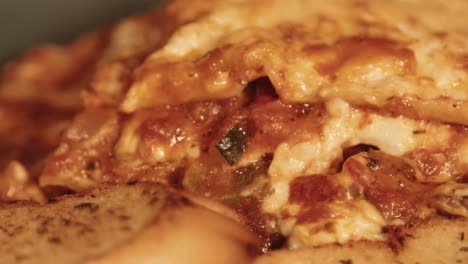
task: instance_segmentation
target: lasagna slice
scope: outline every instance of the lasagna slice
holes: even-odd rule
[[[103,182],[154,181],[220,201],[244,215],[248,224],[262,240],[264,252],[279,248],[300,249],[365,241],[387,245],[395,252],[400,252],[404,233],[435,220],[445,224],[448,218],[456,225],[466,227],[468,212],[468,30],[464,18],[468,13],[468,3],[462,0],[440,1],[345,1],[265,0],[253,1],[232,0],[228,1],[173,1],[163,9],[162,14],[178,14],[164,17],[169,29],[152,28],[143,31],[134,45],[150,42],[146,38],[166,32],[168,39],[149,46],[138,59],[98,63],[89,86],[83,95],[83,108],[75,117],[55,150],[49,157],[38,179],[39,184],[49,196],[59,189],[78,192],[93,188]],[[111,38],[108,46],[119,40]]]

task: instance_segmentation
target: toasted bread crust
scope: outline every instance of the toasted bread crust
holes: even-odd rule
[[[0,205],[0,241],[4,246],[0,247],[3,263],[130,263],[160,260],[164,263],[249,263],[258,251],[257,240],[253,234],[234,220],[202,207],[158,184],[147,184],[125,185],[106,184],[89,193],[63,196],[50,203],[43,205],[30,202],[5,203]],[[218,254],[213,254],[212,248],[216,247]]]
[[[156,223],[151,224],[133,239],[95,260],[91,260],[86,264],[103,264],[120,263],[124,264],[152,262],[150,263],[158,263],[250,263],[259,251],[252,234],[219,214],[197,207],[184,207],[170,210],[165,212],[158,218]],[[209,228],[206,227],[209,222]]]
[[[446,264],[457,263],[468,263],[468,240],[464,237],[468,235],[468,220],[463,218],[457,219],[453,219],[435,218],[415,228],[408,229],[404,232],[399,240],[399,249],[391,248],[387,243],[364,241],[351,242],[345,245],[330,245],[314,248],[306,248],[298,250],[282,250],[270,253],[256,259],[255,264],[274,264],[278,263],[313,264],[317,263],[330,264],[342,264],[357,263],[361,264],[382,263],[442,263]]]

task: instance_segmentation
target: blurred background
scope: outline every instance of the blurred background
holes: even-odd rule
[[[146,8],[160,4],[161,0],[0,0],[0,65],[4,63],[9,59],[19,55],[26,49],[38,44],[48,42],[62,43],[70,40],[81,32],[97,27],[107,25],[127,15],[147,9]]]

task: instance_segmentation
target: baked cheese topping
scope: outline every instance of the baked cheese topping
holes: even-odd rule
[[[433,6],[424,7],[420,12],[414,12],[410,9],[401,9],[397,20],[381,13],[387,8],[396,9],[401,8],[398,2],[376,1],[360,5],[351,1],[332,3],[324,5],[308,1],[261,1],[250,4],[222,5],[206,17],[180,28],[164,48],[153,53],[137,72],[137,77],[121,106],[122,111],[131,112],[149,106],[197,100],[226,98],[240,94],[248,82],[263,76],[269,77],[281,99],[291,102],[307,102],[339,97],[356,104],[384,107],[389,98],[403,100],[402,105],[410,105],[420,116],[458,123],[467,124],[467,74],[461,49],[466,48],[468,44],[457,32],[443,36],[437,35],[441,28],[433,24],[427,25],[423,16],[442,13]],[[446,115],[439,115],[425,109],[427,103]],[[455,28],[462,27],[457,19],[448,17],[443,19],[452,21]],[[457,104],[456,114],[447,108],[448,104]],[[305,25],[298,21],[311,21]],[[318,19],[323,16],[327,17],[325,21]],[[179,72],[186,72],[185,76],[180,76]]]
[[[2,100],[29,99],[79,112],[60,138],[60,118],[53,119],[49,128],[58,133],[45,133],[49,149],[56,147],[43,166],[14,155],[14,145],[0,162],[2,194],[15,187],[38,191],[35,181],[47,192],[62,190],[83,191],[103,182],[156,181],[221,201],[239,211],[263,240],[265,250],[280,247],[283,236],[290,249],[359,240],[388,241],[393,238],[384,231],[412,226],[440,214],[467,218],[468,132],[468,28],[465,20],[468,1],[376,0],[372,1],[334,0],[325,2],[302,0],[215,0],[199,1],[177,0],[169,3],[165,8],[132,17],[103,32],[65,48],[50,48],[15,64],[6,72],[9,77],[0,83],[0,109],[9,109]],[[17,127],[14,119],[6,119],[9,125],[0,124],[0,136]],[[18,133],[13,138],[23,148],[33,136]],[[87,87],[82,96],[83,110],[76,109],[76,94],[83,92],[77,87]],[[43,94],[31,89],[36,82],[47,88]],[[47,130],[32,122],[34,115],[26,114],[35,130]],[[47,66],[55,71],[48,78],[41,76]],[[31,195],[18,193],[14,196],[31,200]],[[65,105],[58,104],[61,98],[69,98]]]

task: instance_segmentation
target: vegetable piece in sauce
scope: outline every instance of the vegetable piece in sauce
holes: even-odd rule
[[[247,131],[246,126],[235,126],[226,133],[223,137],[216,145],[217,148],[226,161],[232,166],[239,161],[247,146]]]
[[[246,186],[252,182],[258,175],[266,174],[269,167],[273,158],[273,153],[266,153],[257,161],[247,166],[239,168],[235,170],[235,177],[233,183],[233,188],[241,188]]]

